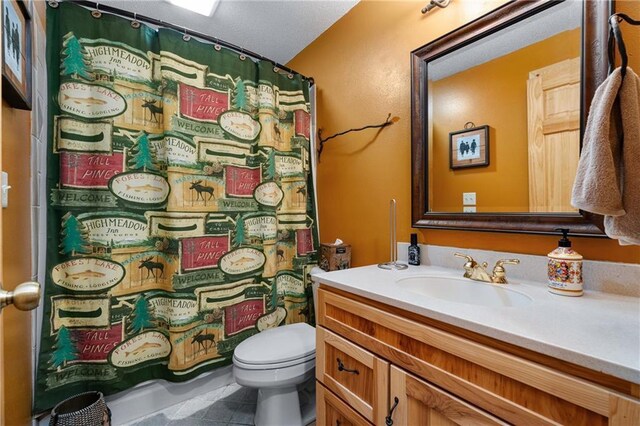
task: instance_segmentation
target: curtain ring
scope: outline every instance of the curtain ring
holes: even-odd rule
[[[277,73],[281,70],[276,66],[274,66],[273,69],[274,72]]]
[[[96,3],[96,9],[92,11],[91,10],[91,14],[94,18],[98,19],[101,18],[102,14],[99,10],[99,3]]]
[[[215,41],[214,48],[216,51],[220,51],[221,50],[221,46],[219,44],[219,40],[216,38],[214,38]]]
[[[182,37],[185,42],[188,42],[191,38],[191,37],[188,33],[187,35],[187,30],[185,26],[184,31],[183,37]]]
[[[134,12],[134,18],[132,22],[131,20],[131,24],[132,28],[136,29],[140,28],[141,24],[140,23],[137,19],[137,13]]]
[[[241,52],[239,56],[239,59],[243,61],[246,59],[246,55],[244,54],[244,50],[242,46],[241,48]]]
[[[49,2],[48,0],[48,5],[52,8],[58,8],[59,6],[59,2],[56,0],[50,0]]]
[[[465,122],[464,129],[470,129],[476,127],[474,123],[470,121],[466,123]]]
[[[289,79],[293,79],[293,77],[294,77],[292,73],[290,73],[287,75]]]

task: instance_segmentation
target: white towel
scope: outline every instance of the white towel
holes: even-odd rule
[[[635,244],[640,245],[640,79],[632,69],[627,67],[626,76],[622,80],[620,68],[616,69],[597,89],[593,99],[585,131],[582,149],[572,195],[572,206],[590,212],[604,215],[605,232],[610,238],[618,239],[621,245]]]

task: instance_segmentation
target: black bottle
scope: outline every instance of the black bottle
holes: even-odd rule
[[[417,243],[417,234],[413,233],[411,236],[411,243],[408,249],[408,264],[416,266],[420,265],[420,248]]]

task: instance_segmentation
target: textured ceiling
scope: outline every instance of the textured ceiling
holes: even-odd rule
[[[285,64],[314,40],[355,5],[359,0],[221,0],[213,16],[207,17],[180,8],[162,0],[103,0],[98,3],[144,15],[215,37],[257,53],[281,64]]]
[[[580,27],[582,19],[582,2],[578,0],[569,0],[554,6],[525,20],[448,54],[429,63],[428,67],[429,79],[435,81],[487,62],[535,43],[546,39],[558,33]]]

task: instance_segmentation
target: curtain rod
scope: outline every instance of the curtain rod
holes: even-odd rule
[[[58,0],[68,2],[95,9],[112,14],[145,22],[153,25],[160,26],[171,29],[224,46],[237,52],[251,57],[255,59],[267,61],[272,63],[277,67],[287,72],[300,75],[304,79],[308,80],[310,85],[314,85],[314,79],[303,75],[288,67],[256,53],[233,44],[202,33],[183,27],[160,20],[135,13],[107,5],[103,5],[95,2],[84,0]]]

